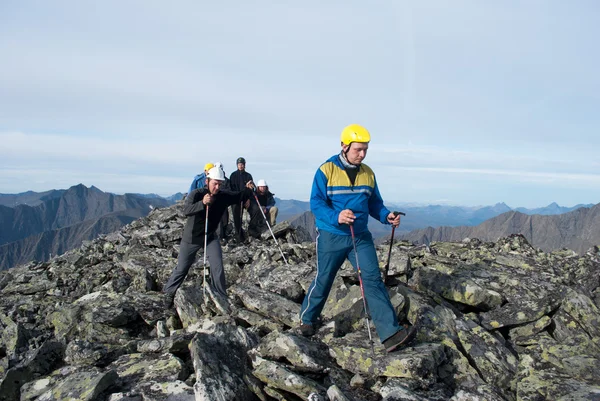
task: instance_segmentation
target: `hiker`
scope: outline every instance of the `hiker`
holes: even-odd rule
[[[257,191],[255,192],[256,198],[251,200],[248,210],[250,215],[250,220],[248,230],[249,235],[259,239],[263,231],[267,230],[266,218],[268,220],[269,224],[272,228],[276,223],[278,209],[275,205],[274,195],[269,190],[268,184],[264,179],[260,179],[256,184]],[[256,200],[258,200],[258,205]]]
[[[229,208],[226,208],[223,213],[221,220],[217,229],[217,233],[221,241],[221,245],[225,245],[227,242],[227,229],[229,222]],[[214,166],[221,169],[223,172],[225,179],[224,183],[221,187],[220,191],[231,191],[230,185],[230,181],[225,172],[223,166],[221,162],[215,162]]]
[[[206,187],[193,190],[187,197],[184,206],[183,212],[188,217],[184,229],[180,245],[177,265],[163,289],[165,296],[165,307],[170,308],[173,304],[175,293],[184,280],[200,249],[205,248],[207,257],[210,263],[210,284],[215,293],[227,298],[225,277],[222,259],[222,252],[218,237],[215,232],[225,209],[230,205],[238,204],[253,197],[252,191],[254,187],[251,182],[247,184],[243,191],[233,192],[221,191],[221,187],[225,181],[225,176],[223,170],[214,167],[208,170]],[[208,207],[208,227],[205,234],[205,226]],[[205,247],[205,237],[207,242]]]
[[[230,174],[230,186],[232,191],[241,191],[246,186],[248,182],[252,183],[253,180],[252,175],[245,170],[246,162],[243,157],[239,157],[236,162],[237,164],[237,170]],[[242,229],[242,217],[243,209],[247,209],[250,203],[249,200],[243,203],[233,205],[232,208],[234,227],[236,240],[240,243],[244,242],[245,236]]]
[[[188,191],[188,195],[189,194],[195,189],[204,187],[204,186],[206,182],[206,177],[208,170],[209,170],[215,166],[211,163],[207,163],[204,167],[204,171],[201,173],[195,176],[192,182]]]
[[[309,287],[300,311],[301,326],[298,331],[305,336],[315,335],[315,325],[325,304],[337,272],[346,258],[356,268],[355,242],[366,301],[378,334],[387,352],[391,352],[412,340],[416,331],[414,327],[407,331],[399,325],[397,317],[382,279],[373,238],[367,227],[369,215],[385,224],[391,224],[396,227],[400,224],[400,215],[396,216],[384,206],[373,171],[367,165],[362,163],[366,155],[371,138],[369,132],[362,126],[354,124],[345,127],[341,134],[341,152],[333,156],[323,163],[316,172],[313,183],[310,201],[311,211],[315,215],[317,231],[316,247],[317,251],[317,274]],[[354,237],[351,233],[350,224],[354,229]]]

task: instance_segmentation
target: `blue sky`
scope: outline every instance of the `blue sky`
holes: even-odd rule
[[[255,179],[265,178],[278,198],[308,200],[313,176],[320,163],[339,151],[339,134],[345,125],[358,122],[371,130],[372,140],[366,162],[375,170],[383,197],[390,202],[447,203],[465,205],[485,205],[503,201],[512,206],[536,207],[555,201],[564,206],[600,202],[600,58],[598,48],[600,5],[594,1],[434,1],[313,1],[295,2],[101,1],[24,1],[0,3],[0,194],[64,188],[80,183],[116,193],[141,192],[165,195],[186,191],[192,179],[207,161],[221,161],[230,174],[238,156],[244,156]]]

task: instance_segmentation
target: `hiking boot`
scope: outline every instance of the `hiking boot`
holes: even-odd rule
[[[298,330],[299,334],[305,337],[309,337],[313,336],[316,332],[315,326],[312,324],[304,324],[304,323],[299,326]]]
[[[408,345],[414,338],[416,334],[416,328],[417,327],[413,326],[409,328],[397,331],[394,335],[383,341],[383,345],[388,353],[392,352],[396,350],[403,345]]]
[[[173,307],[174,303],[174,301],[175,293],[166,293],[164,294],[164,298],[163,300],[165,309],[170,309]]]

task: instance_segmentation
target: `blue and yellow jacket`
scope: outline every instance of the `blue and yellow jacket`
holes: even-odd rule
[[[338,216],[341,211],[347,209],[352,210],[356,217],[354,224],[354,230],[356,234],[368,231],[368,216],[370,215],[384,224],[389,224],[387,217],[390,212],[384,205],[378,189],[374,173],[367,165],[361,164],[353,186],[338,155],[333,156],[320,166],[315,175],[313,183],[310,202],[311,210],[316,219],[316,225],[318,229],[341,235],[350,235],[350,228],[347,224],[338,225]]]

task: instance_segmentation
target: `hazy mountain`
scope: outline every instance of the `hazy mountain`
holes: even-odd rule
[[[308,201],[289,200],[285,200],[275,197],[276,205],[279,209],[278,216],[278,221],[288,220],[293,217],[297,216],[305,212],[310,210],[310,205]]]
[[[70,226],[86,220],[95,219],[110,213],[132,209],[141,210],[146,214],[150,211],[150,207],[164,207],[169,205],[168,201],[163,198],[147,198],[131,194],[119,195],[104,192],[93,186],[89,188],[81,184],[69,188],[57,197],[53,196],[48,199],[43,199],[41,203],[33,207],[21,204],[13,208],[0,205],[0,244],[16,241],[31,235]]]
[[[409,233],[409,232],[427,227],[434,227],[447,226],[451,227],[464,226],[475,226],[487,220],[512,210],[509,206],[502,202],[491,206],[476,207],[437,205],[426,205],[388,204],[390,209],[406,212],[406,216],[402,217],[401,224],[396,231],[396,235]],[[277,206],[286,211],[279,214],[279,221],[288,220],[295,226],[301,225],[303,221],[308,221],[306,216],[301,215],[310,209],[309,202],[277,199]],[[375,239],[391,235],[391,227],[380,223],[374,219],[369,218],[369,227]],[[554,203],[545,208],[531,209],[523,209],[532,214],[539,211],[545,211],[541,214],[557,214],[564,213],[564,210],[575,210],[583,206],[579,205],[569,208],[560,207]],[[315,238],[314,225],[308,224],[306,228],[311,235]],[[559,207],[550,207],[554,205]]]
[[[170,202],[170,204],[174,204],[178,201],[182,200],[184,196],[184,193],[179,192],[177,193],[167,197],[165,197],[166,200]]]
[[[0,254],[0,268],[6,269],[17,263],[24,263],[33,258],[44,260],[50,254],[60,253],[79,245],[85,239],[92,239],[101,233],[114,231],[133,219],[147,215],[153,208],[170,206],[173,202],[158,196],[145,196],[132,194],[118,195],[104,192],[93,186],[89,188],[80,184],[65,190],[54,190],[41,193],[29,192],[13,195],[2,195],[2,199],[8,203],[17,204],[13,207],[0,205],[0,245],[3,245]]]
[[[513,234],[523,234],[532,245],[546,251],[558,249],[565,247],[583,253],[592,246],[600,244],[600,203],[590,208],[582,207],[570,212],[558,215],[528,215],[514,211],[507,212],[473,227],[469,226],[428,228],[413,231],[403,236],[403,239],[423,243],[426,238],[430,241],[456,242],[467,238],[477,238],[484,241],[494,241],[501,237]]]
[[[526,214],[553,215],[565,213],[584,207],[589,208],[594,206],[594,204],[579,204],[572,207],[565,207],[559,206],[555,201],[547,206],[539,208],[529,209],[521,207],[513,209]]]
[[[90,219],[67,227],[35,234],[14,242],[6,244],[0,246],[0,271],[34,260],[45,261],[51,257],[62,254],[67,251],[80,246],[86,240],[92,240],[103,234],[111,233],[118,230],[125,225],[143,216],[142,210],[129,209],[105,215],[97,219]]]
[[[35,206],[40,204],[44,201],[59,197],[67,190],[62,189],[58,190],[51,190],[43,192],[37,192],[29,191],[17,194],[0,194],[0,205],[11,207],[15,207],[21,205]]]
[[[126,195],[133,195],[145,198],[152,199],[164,199],[173,204],[180,200],[184,197],[184,193],[178,192],[178,193],[168,196],[163,196],[153,193],[144,194],[138,193],[126,193]]]

